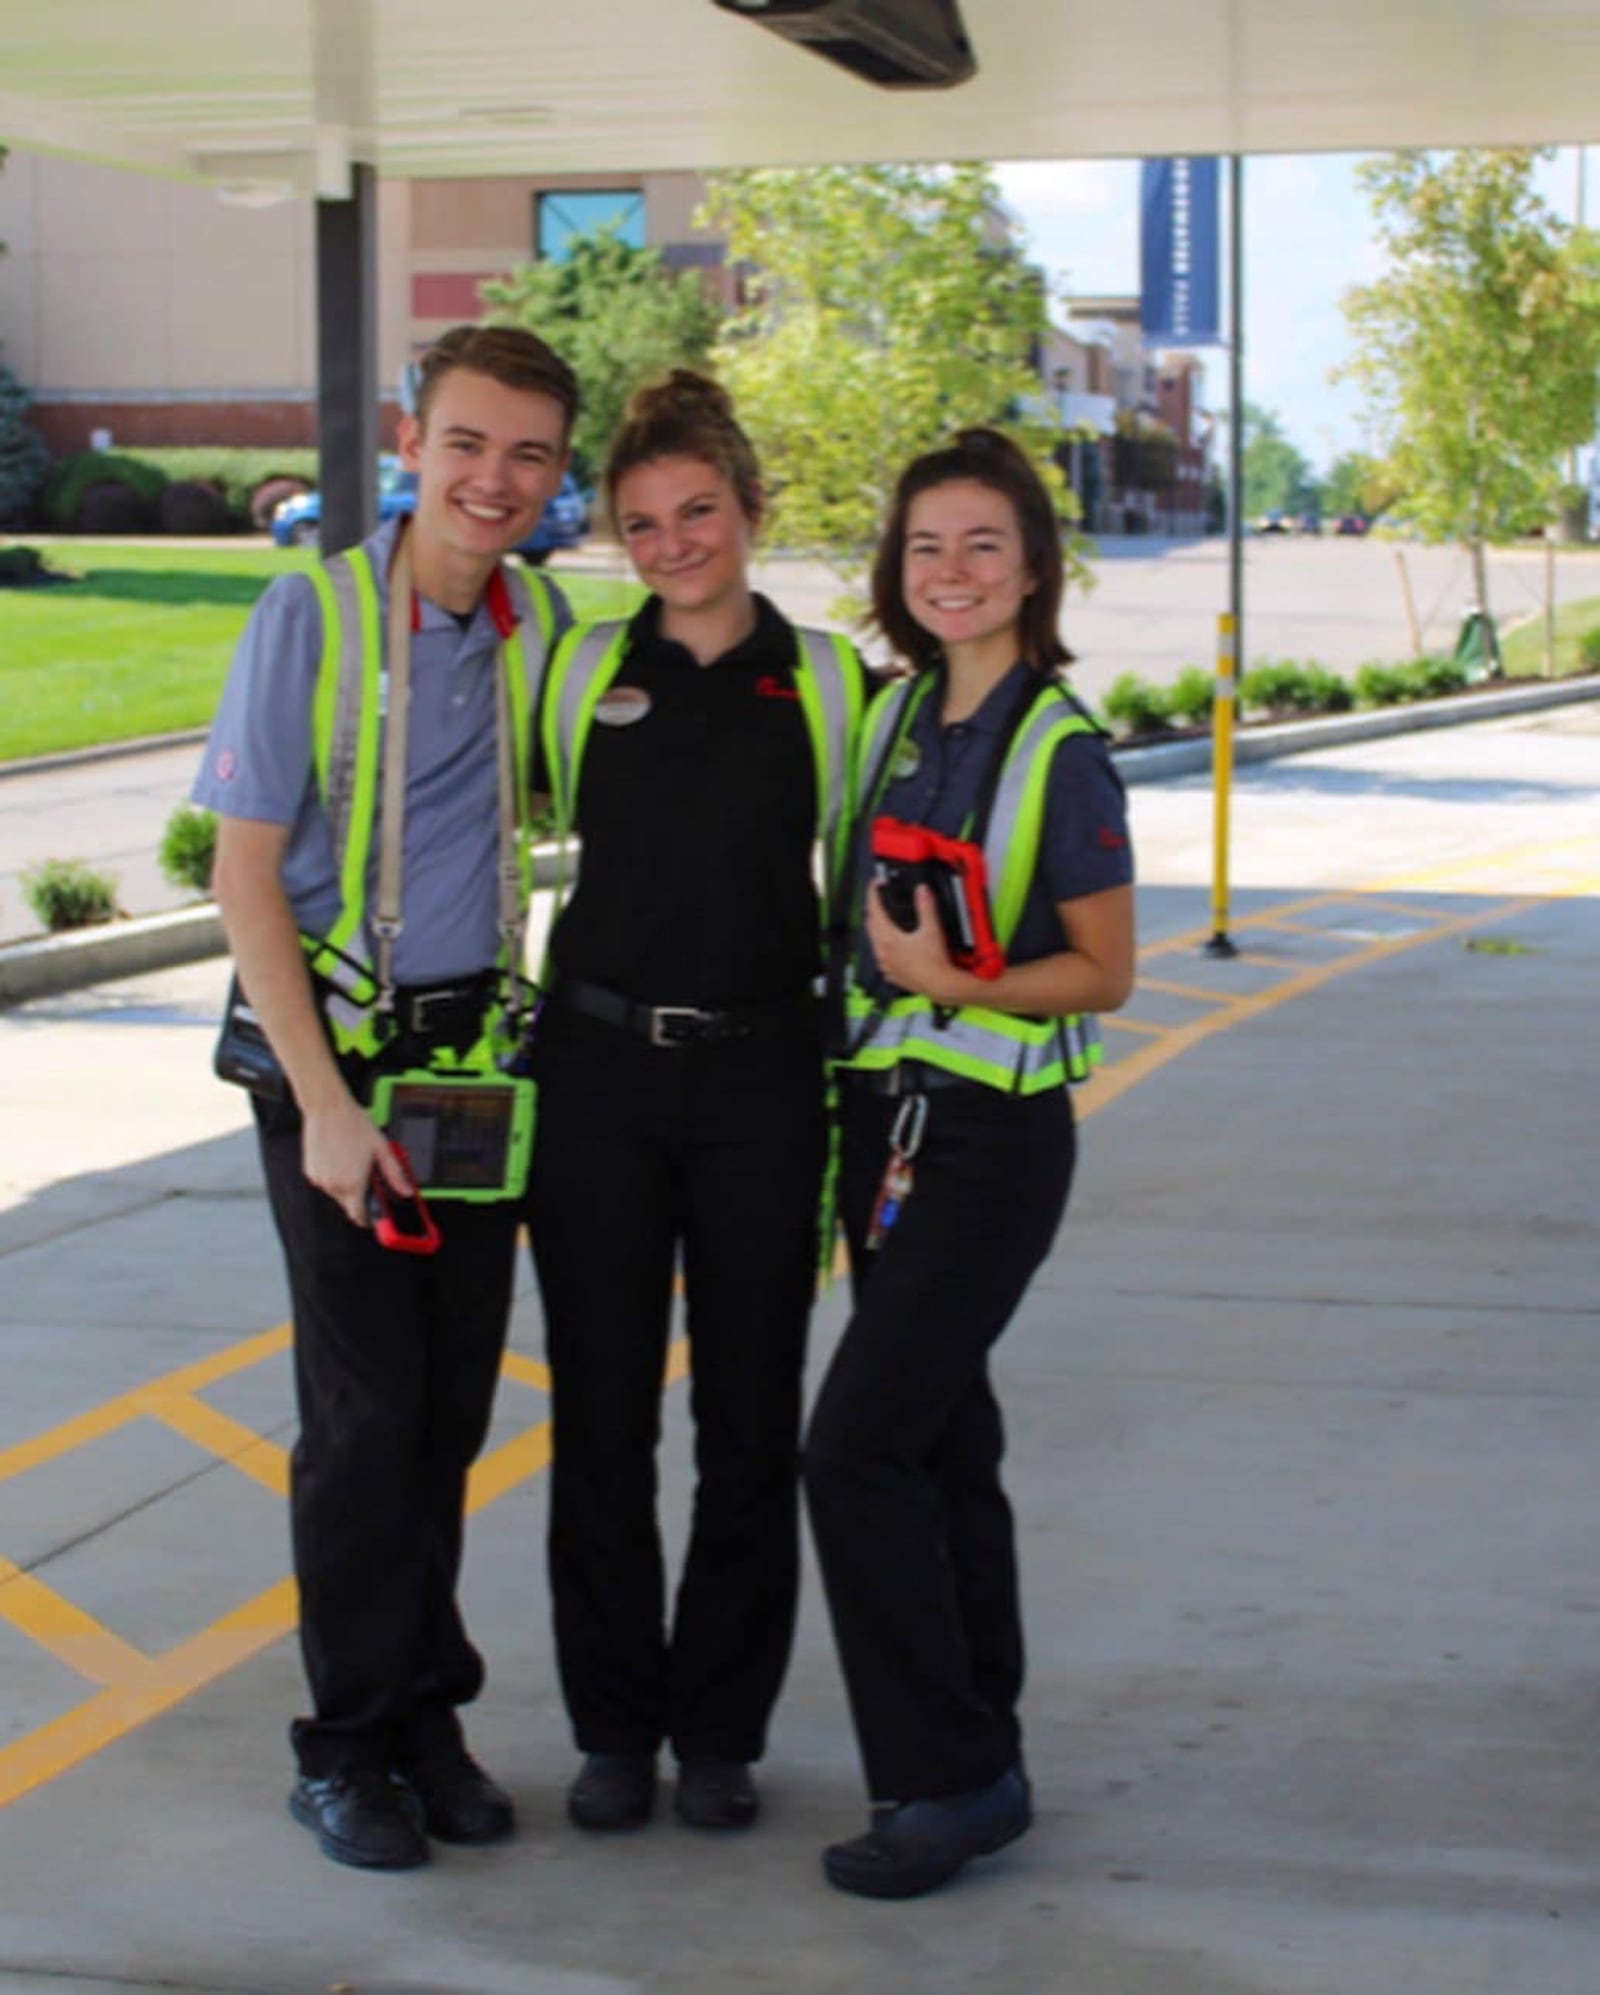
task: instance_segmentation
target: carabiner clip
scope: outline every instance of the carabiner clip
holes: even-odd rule
[[[926,1124],[928,1104],[926,1094],[918,1093],[903,1097],[899,1104],[890,1139],[890,1149],[908,1161],[915,1156],[920,1145]]]

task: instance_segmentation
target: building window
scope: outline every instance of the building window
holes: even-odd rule
[[[646,244],[644,196],[639,189],[608,190],[552,190],[535,194],[535,246],[538,259],[560,262],[569,258],[574,241],[609,227],[626,246],[642,249]]]

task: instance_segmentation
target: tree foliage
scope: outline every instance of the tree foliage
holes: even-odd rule
[[[1310,463],[1285,434],[1279,417],[1271,411],[1246,401],[1243,411],[1242,507],[1246,520],[1254,520],[1267,513],[1297,514],[1316,509],[1319,490]]]
[[[44,442],[26,419],[31,397],[0,356],[0,527],[17,524],[27,519],[49,468],[49,454]]]
[[[1343,304],[1356,344],[1356,356],[1342,372],[1360,384],[1383,449],[1381,469],[1425,539],[1463,541],[1473,553],[1481,602],[1487,607],[1483,544],[1536,527],[1551,515],[1564,454],[1593,437],[1596,414],[1596,371],[1600,361],[1600,246],[1593,234],[1563,225],[1533,189],[1532,173],[1540,154],[1529,149],[1391,154],[1358,167],[1390,265],[1385,276],[1348,294]]]
[[[1045,324],[1046,300],[1038,276],[1022,259],[986,166],[890,166],[729,172],[711,180],[706,219],[727,234],[732,259],[746,270],[747,303],[723,325],[717,363],[757,447],[774,500],[773,537],[828,560],[845,576],[860,569],[881,525],[896,478],[909,459],[970,424],[1001,424],[1029,450],[1056,494],[1063,490],[1049,447],[1060,438],[1052,427],[1023,413],[1040,390],[1032,359]]]
[[[624,244],[613,227],[574,241],[566,259],[528,264],[481,286],[489,323],[523,326],[543,338],[575,369],[582,387],[582,408],[573,436],[575,455],[591,475],[599,469],[634,387],[675,367],[704,365],[722,313],[695,271],[676,273],[666,269],[659,251]]]
[[[1325,475],[1322,487],[1323,504],[1327,512],[1336,516],[1348,514],[1376,515],[1394,501],[1394,493],[1383,465],[1368,452],[1348,451],[1335,458]]]

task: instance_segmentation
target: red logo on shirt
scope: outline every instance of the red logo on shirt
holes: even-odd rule
[[[1126,836],[1109,826],[1101,826],[1096,833],[1098,843],[1103,847],[1109,849],[1121,849],[1127,845]]]
[[[758,678],[755,689],[758,696],[775,699],[798,700],[801,696],[796,688],[784,684],[772,674],[763,674]]]

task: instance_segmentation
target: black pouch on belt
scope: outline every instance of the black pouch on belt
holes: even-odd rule
[[[220,1079],[242,1087],[265,1100],[282,1102],[291,1098],[287,1078],[235,974],[231,980],[213,1058],[213,1070]]]

